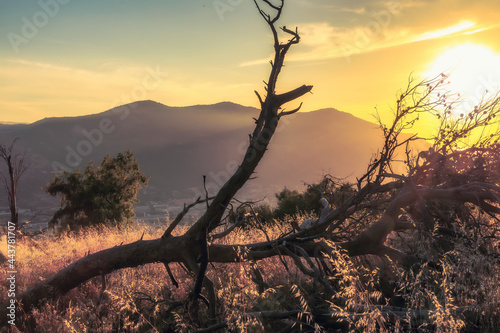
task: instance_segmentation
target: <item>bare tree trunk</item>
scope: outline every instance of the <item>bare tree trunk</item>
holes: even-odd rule
[[[9,209],[11,215],[10,222],[14,223],[16,231],[19,225],[19,216],[17,208],[17,190],[20,179],[29,166],[25,164],[25,156],[23,155],[13,153],[16,140],[15,139],[10,146],[0,145],[0,156],[4,161],[7,167],[8,176],[0,173],[1,178],[7,193]]]
[[[286,93],[276,94],[276,85],[286,54],[292,45],[300,42],[297,30],[293,31],[283,27],[282,32],[292,37],[285,43],[280,43],[275,25],[282,12],[284,0],[278,6],[268,0],[261,0],[268,8],[267,12],[254,0],[258,10],[271,29],[274,40],[274,57],[264,99],[256,92],[261,108],[255,127],[249,138],[249,145],[239,167],[213,198],[200,198],[184,209],[159,239],[145,241],[139,240],[133,243],[114,247],[81,258],[42,282],[17,295],[18,313],[28,313],[43,301],[52,300],[94,277],[104,275],[123,268],[161,262],[168,268],[168,263],[183,261],[196,276],[192,297],[195,301],[204,287],[209,295],[210,312],[214,317],[215,295],[212,282],[204,275],[209,262],[235,262],[243,260],[256,261],[275,256],[289,256],[300,269],[322,283],[326,289],[331,288],[325,279],[321,280],[317,268],[311,259],[327,256],[337,247],[343,248],[351,256],[371,254],[383,257],[387,256],[404,266],[409,266],[416,262],[416,258],[384,245],[388,237],[393,231],[416,227],[399,220],[402,210],[418,202],[427,201],[469,203],[489,214],[499,214],[500,189],[497,178],[479,177],[472,175],[457,185],[457,179],[443,179],[439,185],[434,187],[424,184],[426,176],[434,172],[433,165],[425,164],[409,171],[407,178],[390,172],[396,148],[409,143],[414,137],[398,142],[398,135],[413,123],[412,116],[431,110],[437,105],[426,101],[433,88],[434,81],[424,82],[414,87],[408,87],[399,100],[394,122],[390,128],[384,128],[385,141],[381,153],[369,164],[366,174],[359,178],[357,192],[336,209],[327,203],[321,212],[315,225],[269,241],[250,244],[217,245],[208,243],[208,236],[217,228],[233,197],[252,176],[265,153],[279,123],[280,118],[298,111],[301,107],[288,111],[281,110],[283,105],[311,91],[312,86],[303,85]],[[342,226],[348,218],[360,211],[377,205],[377,212],[367,218],[370,223],[355,236],[345,242],[334,238],[334,231]],[[173,230],[192,206],[207,201],[207,208],[204,214],[185,234],[175,237],[171,235]],[[7,325],[7,303],[0,304],[0,325]],[[496,166],[499,155],[491,151],[492,168]],[[483,120],[479,119],[466,130],[472,131]],[[413,107],[400,101],[407,98],[413,102]],[[311,269],[303,265],[301,258],[305,259]],[[419,94],[418,87],[424,88],[425,94]],[[17,170],[22,170],[22,164],[18,164]],[[245,251],[245,260],[239,255]],[[379,217],[372,223],[373,216]],[[479,111],[476,117],[483,117]],[[411,120],[403,120],[409,115]],[[274,15],[266,14],[270,10]]]
[[[249,144],[241,164],[233,175],[222,187],[210,203],[204,215],[181,237],[171,237],[169,229],[162,238],[150,241],[139,241],[126,245],[116,247],[95,253],[80,259],[39,284],[27,290],[17,297],[18,301],[24,312],[28,312],[42,300],[54,299],[93,277],[109,273],[118,269],[137,266],[155,262],[187,262],[190,269],[198,275],[194,291],[195,298],[199,294],[206,278],[205,273],[209,257],[213,251],[208,248],[207,235],[217,227],[230,202],[234,196],[250,178],[264,155],[278,125],[280,118],[298,111],[300,107],[290,111],[279,111],[283,105],[311,91],[312,86],[304,85],[288,92],[276,95],[276,84],[287,53],[292,45],[299,43],[300,38],[297,32],[282,28],[283,32],[292,37],[285,43],[281,45],[275,25],[281,14],[284,4],[283,0],[276,7],[265,0],[263,4],[270,5],[269,9],[274,15],[266,14],[256,1],[255,3],[259,11],[269,26],[273,34],[275,55],[272,63],[270,76],[265,88],[267,93],[264,101],[256,91],[261,105],[261,110],[256,122],[256,126],[250,137]],[[6,324],[6,307],[2,303],[0,313],[0,324]],[[221,261],[229,260],[234,262],[237,258],[231,250],[229,257],[225,252],[222,256]],[[196,258],[201,258],[199,265]],[[217,260],[216,256],[209,261]]]
[[[11,183],[9,198],[9,206],[11,214],[11,222],[13,222],[17,231],[19,224],[19,215],[17,209],[17,183],[15,180],[14,175],[15,173],[13,169],[10,156],[9,157],[8,161],[8,165],[10,180],[10,185]]]

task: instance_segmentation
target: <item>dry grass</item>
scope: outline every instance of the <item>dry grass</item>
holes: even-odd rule
[[[428,312],[426,321],[416,320],[410,316],[389,316],[382,310],[393,302],[380,289],[379,278],[384,272],[367,264],[370,258],[350,259],[340,252],[332,253],[329,264],[334,272],[327,278],[337,293],[318,302],[317,295],[326,295],[322,289],[316,289],[312,279],[302,274],[289,258],[274,257],[255,263],[209,264],[208,276],[214,283],[217,295],[217,321],[226,321],[229,328],[241,332],[262,332],[274,329],[272,324],[244,314],[262,311],[287,311],[300,308],[304,331],[323,328],[311,318],[312,307],[319,306],[345,321],[344,329],[354,332],[400,332],[414,330],[430,332],[456,332],[463,331],[494,332],[499,330],[500,271],[497,261],[492,261],[489,256],[466,244],[457,243],[454,249],[440,259],[441,269],[437,270],[424,264],[418,272],[391,269],[392,283],[396,296],[404,300],[406,309]],[[193,286],[193,277],[180,264],[171,264],[172,271],[179,284],[178,288],[173,286],[162,264],[150,264],[139,267],[120,270],[106,276],[106,287],[103,293],[101,277],[95,278],[69,292],[57,301],[46,304],[17,326],[29,331],[46,332],[185,332],[210,325],[206,307],[202,303],[196,311],[180,301],[186,300]],[[25,237],[17,240],[18,291],[23,291],[88,253],[92,253],[124,243],[128,243],[141,239],[160,238],[164,230],[141,226],[122,228],[92,228],[80,233],[58,236],[45,235],[34,238]],[[217,242],[228,244],[262,241],[267,238],[261,230],[235,232]],[[432,257],[429,248],[422,239],[403,237],[405,245],[413,244],[415,252]],[[255,281],[255,268],[261,272],[267,287],[262,293]],[[7,284],[3,281],[0,285],[0,295],[7,295]],[[278,235],[281,231],[276,228],[267,231],[269,238]],[[6,270],[3,268],[1,280],[5,281]],[[0,245],[5,249],[5,237]],[[175,232],[182,233],[186,230],[180,228]]]

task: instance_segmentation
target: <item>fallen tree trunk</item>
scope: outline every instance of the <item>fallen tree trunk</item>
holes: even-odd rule
[[[398,219],[405,208],[424,201],[469,203],[490,214],[499,214],[500,188],[493,182],[466,181],[460,184],[449,182],[432,188],[417,181],[424,178],[420,173],[403,177],[392,183],[385,182],[395,149],[411,139],[399,143],[396,136],[409,124],[397,124],[414,109],[404,106],[398,100],[398,107],[401,112],[390,129],[384,128],[386,138],[381,155],[369,165],[367,173],[359,179],[357,192],[340,206],[333,209],[327,201],[315,225],[281,237],[258,243],[225,245],[211,244],[208,240],[211,233],[218,227],[233,197],[252,176],[265,153],[278,125],[280,118],[298,111],[300,107],[290,111],[282,111],[282,105],[311,91],[312,86],[303,85],[286,93],[276,94],[276,83],[287,52],[291,46],[300,40],[297,31],[281,28],[291,38],[287,43],[280,43],[274,24],[280,17],[283,5],[275,5],[269,1],[263,0],[277,15],[268,15],[257,6],[273,33],[275,55],[266,89],[267,93],[264,99],[257,93],[261,106],[261,112],[255,120],[255,129],[249,137],[249,144],[242,162],[236,171],[213,198],[198,199],[194,204],[206,202],[207,208],[204,214],[183,236],[172,236],[172,231],[179,223],[192,205],[186,207],[167,229],[161,238],[153,240],[141,240],[107,249],[81,258],[40,283],[17,295],[19,313],[27,313],[44,302],[55,299],[94,277],[103,276],[120,269],[140,266],[152,263],[163,263],[168,268],[168,263],[184,263],[196,276],[194,291],[195,300],[204,286],[212,296],[210,300],[213,315],[214,298],[213,285],[205,276],[208,263],[225,263],[245,261],[257,261],[276,256],[289,256],[302,272],[320,281],[331,294],[332,287],[323,279],[319,277],[319,269],[310,258],[328,257],[337,247],[345,250],[350,257],[371,254],[387,257],[404,266],[410,266],[416,262],[416,258],[385,245],[387,238],[392,232],[409,228],[408,223],[403,223]],[[372,216],[378,216],[374,222],[364,224],[359,234],[346,240],[335,239],[332,233],[357,212],[370,207],[363,202],[372,198],[381,206]],[[0,326],[7,325],[7,302],[0,305]],[[405,94],[414,100],[415,88],[409,88]],[[427,173],[435,172],[435,168],[426,165]],[[281,313],[295,316],[296,310]],[[417,110],[421,100],[416,99]],[[370,222],[375,219],[365,219]]]
[[[256,91],[261,105],[261,110],[256,122],[255,128],[249,139],[249,144],[242,162],[236,171],[224,185],[210,202],[207,194],[207,209],[203,216],[181,237],[170,237],[172,230],[179,221],[165,232],[164,237],[151,241],[140,241],[106,250],[85,257],[75,262],[39,284],[27,290],[16,298],[24,312],[29,312],[32,306],[37,306],[43,299],[52,299],[67,292],[73,288],[95,276],[107,274],[115,270],[127,267],[133,267],[154,262],[186,262],[188,267],[197,274],[194,292],[195,297],[199,294],[204,283],[209,253],[207,241],[207,237],[210,232],[219,226],[220,221],[233,197],[251,177],[266,151],[279,123],[280,118],[298,111],[301,106],[291,111],[280,111],[283,105],[313,90],[311,85],[303,85],[286,93],[277,94],[276,89],[278,78],[287,53],[292,45],[299,43],[300,39],[298,33],[287,29],[284,26],[281,30],[292,37],[285,43],[280,42],[275,24],[281,15],[284,4],[284,0],[278,5],[271,5],[268,1],[264,0],[264,4],[270,6],[269,11],[276,13],[271,15],[262,10],[257,1],[255,3],[261,15],[267,23],[273,35],[275,52],[268,81],[265,88],[266,94],[264,101]],[[0,323],[4,323],[7,318],[4,314],[6,307],[2,306]]]
[[[32,307],[38,305],[41,301],[54,299],[94,277],[104,275],[123,268],[140,266],[151,263],[173,263],[186,261],[186,252],[193,251],[192,256],[196,257],[200,253],[190,246],[193,241],[191,234],[187,233],[183,236],[163,238],[152,240],[140,240],[129,244],[113,247],[81,258],[39,284],[20,294],[17,298],[24,312],[29,312]],[[395,199],[391,203],[380,219],[351,241],[334,244],[346,250],[350,256],[356,256],[370,254],[381,256],[387,256],[406,267],[416,263],[416,258],[408,255],[384,245],[387,236],[396,229],[396,216],[401,209],[413,203],[417,197],[423,197],[429,200],[451,200],[462,203],[472,201],[480,207],[485,200],[500,196],[500,188],[492,185],[475,183],[451,189],[442,189],[411,191],[404,191]],[[331,243],[327,242],[321,237],[305,240],[300,237],[303,233],[300,232],[278,239],[273,242],[262,242],[250,244],[241,244],[227,245],[209,244],[208,249],[208,255],[211,263],[225,263],[245,261],[256,261],[280,255],[287,255],[287,251],[298,257],[321,257],[332,252]],[[4,303],[0,307],[0,324],[7,324],[6,308],[8,304]],[[496,212],[498,208],[492,206],[492,212]]]
[[[110,248],[81,258],[39,284],[28,289],[16,297],[22,311],[27,313],[41,302],[55,299],[94,277],[105,275],[122,268],[135,267],[151,263],[165,263],[186,262],[186,252],[193,251],[193,255],[198,253],[191,247],[192,237],[190,233],[177,237],[160,238],[153,240],[139,240],[135,242]],[[463,202],[473,201],[480,207],[485,200],[500,196],[500,188],[486,184],[475,183],[451,189],[420,190],[419,192],[403,192],[389,206],[385,214],[365,231],[351,241],[334,244],[346,250],[350,256],[373,254],[381,256],[387,255],[404,265],[415,263],[415,259],[384,245],[387,236],[397,228],[394,218],[400,209],[411,204],[419,194],[427,199]],[[287,251],[298,257],[321,257],[332,252],[331,243],[326,241],[321,237],[305,240],[300,237],[303,233],[299,232],[276,240],[272,242],[262,242],[250,244],[241,244],[227,245],[209,244],[208,249],[208,255],[212,263],[225,263],[247,261],[256,261],[280,255],[288,255]],[[7,309],[8,303],[2,303],[0,307],[0,325],[7,325]],[[492,206],[491,211],[496,212],[498,208]],[[245,252],[244,258],[240,255]]]

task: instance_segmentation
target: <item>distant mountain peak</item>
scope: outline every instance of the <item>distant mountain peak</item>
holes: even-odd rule
[[[258,115],[259,109],[227,101],[206,105],[199,105],[178,107],[165,105],[152,100],[142,100],[116,107],[101,113],[77,117],[46,118],[30,125],[0,125],[0,142],[8,142],[20,137],[19,148],[26,149],[35,161],[29,171],[29,180],[21,184],[23,193],[22,204],[41,208],[48,199],[40,189],[52,179],[54,172],[66,168],[71,170],[84,167],[90,161],[99,162],[108,154],[113,155],[129,149],[134,153],[145,173],[151,176],[149,191],[143,198],[156,201],[192,196],[194,201],[200,195],[205,195],[201,176],[206,174],[206,188],[212,193],[226,181],[238,166],[239,161],[245,156],[248,137],[255,125],[251,118]],[[314,182],[323,174],[327,173],[343,178],[360,174],[382,140],[379,128],[374,124],[333,108],[306,111],[285,118],[266,155],[258,169],[258,178],[248,184],[241,197],[255,199],[264,196],[271,197],[284,186],[295,188],[300,187],[303,181]]]
[[[228,107],[242,107],[243,105],[229,101],[224,101],[217,103],[213,104],[213,106]]]
[[[141,101],[137,101],[129,103],[128,105],[137,104],[145,106],[159,106],[164,107],[168,105],[163,104],[153,100],[139,100]]]
[[[183,108],[191,108],[201,110],[212,110],[225,112],[230,111],[249,110],[253,110],[251,111],[258,110],[254,107],[241,105],[241,104],[236,103],[228,101],[222,101],[224,102],[220,102],[213,104],[202,104],[191,106],[187,106]]]

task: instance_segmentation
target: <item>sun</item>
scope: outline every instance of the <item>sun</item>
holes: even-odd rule
[[[445,51],[439,56],[429,65],[428,70],[424,73],[424,77],[431,78],[437,76],[442,73],[450,73],[448,89],[455,93],[459,93],[462,98],[462,108],[472,108],[479,103],[482,99],[494,96],[500,89],[500,55],[495,52],[485,45],[467,43],[456,46]]]

